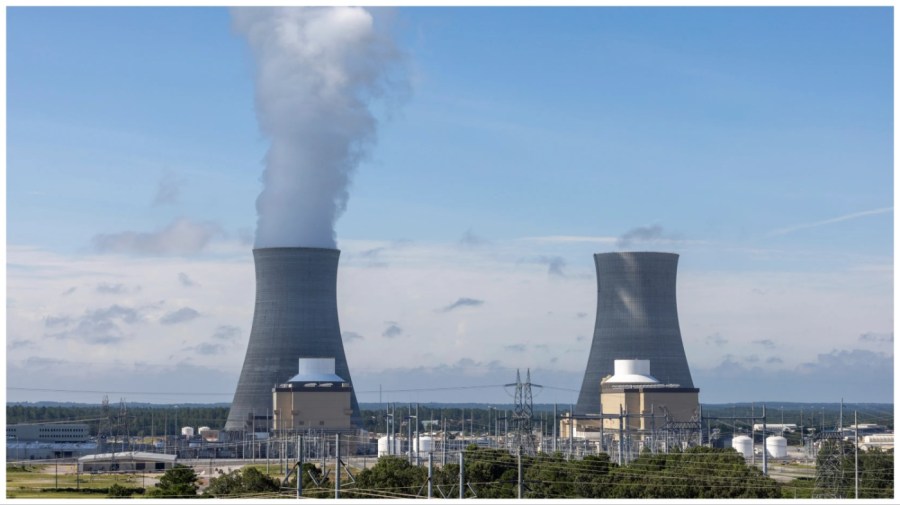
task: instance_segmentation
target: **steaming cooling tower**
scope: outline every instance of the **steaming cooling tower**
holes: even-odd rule
[[[618,359],[635,359],[648,360],[652,364],[654,377],[664,384],[677,384],[684,388],[694,388],[680,333],[676,302],[676,275],[678,255],[670,253],[645,252],[595,253],[598,288],[597,308],[594,334],[585,374],[575,410],[577,414],[600,413],[600,380],[614,373],[614,361]]]
[[[346,381],[352,383],[343,345],[339,324],[336,297],[337,268],[340,251],[335,249],[313,248],[262,248],[253,250],[256,270],[256,298],[253,322],[243,367],[225,427],[225,431],[242,431],[249,415],[260,416],[272,415],[272,390],[275,385],[286,382],[296,374],[298,358],[303,357],[335,358],[335,373]],[[358,425],[361,418],[355,393],[351,396],[352,422]]]

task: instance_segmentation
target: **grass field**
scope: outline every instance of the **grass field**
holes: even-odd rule
[[[139,488],[155,484],[157,476],[114,474],[95,475],[87,474],[76,475],[75,465],[68,464],[57,467],[53,465],[7,465],[6,477],[7,499],[18,498],[64,499],[80,498],[89,499],[105,498],[107,489],[114,484],[132,488]],[[100,492],[89,492],[89,490],[95,490]]]

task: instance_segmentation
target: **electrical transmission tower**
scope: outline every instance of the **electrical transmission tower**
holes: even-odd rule
[[[103,439],[104,444],[112,440],[113,438],[113,428],[112,417],[110,411],[108,395],[104,395],[101,405],[102,418],[100,422],[100,426],[98,430],[98,437]]]
[[[515,406],[513,417],[514,432],[512,440],[508,442],[508,449],[514,451],[521,447],[522,455],[534,455],[536,451],[536,442],[533,430],[533,402],[532,387],[542,387],[532,384],[530,378],[530,368],[526,373],[526,381],[522,382],[519,370],[517,369],[516,383],[505,385],[509,387],[515,386],[514,400]]]
[[[844,443],[839,432],[820,433],[821,446],[816,464],[815,486],[813,491],[812,498],[833,499],[845,498],[847,491],[847,481],[845,469],[846,461],[844,451]]]

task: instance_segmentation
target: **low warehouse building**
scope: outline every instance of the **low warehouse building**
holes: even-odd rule
[[[78,459],[78,470],[83,473],[102,472],[150,472],[157,471],[161,472],[174,467],[176,459],[175,455],[142,452],[117,452],[84,456]]]

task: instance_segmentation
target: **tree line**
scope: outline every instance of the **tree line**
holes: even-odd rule
[[[88,424],[90,436],[114,435],[121,436],[126,434],[134,436],[155,436],[180,434],[181,427],[190,426],[196,429],[203,425],[215,430],[224,427],[230,407],[218,406],[138,406],[126,405],[123,410],[120,404],[111,403],[106,411],[101,405],[61,406],[7,405],[7,424],[40,423],[46,422]]]

